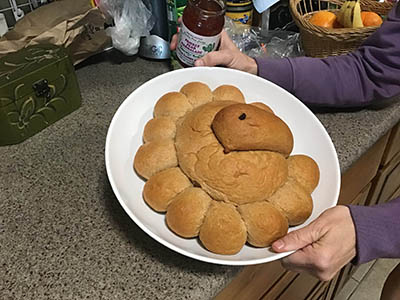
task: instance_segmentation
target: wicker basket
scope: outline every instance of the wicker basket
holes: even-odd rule
[[[370,35],[378,28],[376,27],[348,28],[328,29],[311,24],[309,20],[314,12],[324,9],[328,10],[334,13],[338,12],[340,7],[344,1],[336,0],[318,0],[315,6],[315,1],[309,0],[290,0],[290,9],[293,18],[300,30],[301,40],[304,51],[307,56],[316,57],[324,57],[345,54],[354,50]],[[361,7],[362,11],[372,11],[385,16],[393,6],[393,3],[387,2],[379,2],[375,0],[360,0]],[[312,3],[312,2],[314,2],[314,9]]]

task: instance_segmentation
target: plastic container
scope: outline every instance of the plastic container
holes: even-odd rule
[[[252,1],[244,0],[238,0],[234,1],[227,1],[227,7],[226,16],[230,17],[235,23],[239,23],[239,24],[251,26],[252,25],[253,15],[253,5]]]

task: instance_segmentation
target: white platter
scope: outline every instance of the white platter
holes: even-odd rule
[[[302,227],[309,223],[328,208],[336,205],[340,188],[340,170],[337,155],[333,144],[328,134],[322,124],[307,107],[291,94],[272,83],[257,76],[231,69],[202,67],[177,70],[163,74],[145,83],[130,94],[116,112],[109,127],[105,148],[105,160],[107,172],[112,188],[122,207],[135,223],[150,236],[162,244],[175,251],[192,258],[211,263],[230,265],[248,265],[269,262],[284,257],[290,253],[283,253],[277,254],[266,248],[255,248],[247,245],[237,254],[228,256],[211,253],[201,246],[197,239],[188,239],[180,238],[168,229],[165,223],[165,215],[153,211],[144,201],[142,197],[142,190],[145,182],[133,171],[133,160],[136,152],[142,143],[142,135],[145,124],[152,118],[153,110],[156,101],[164,94],[171,91],[178,91],[186,83],[193,81],[200,81],[208,84],[211,89],[223,84],[232,84],[239,88],[245,96],[247,103],[254,102],[263,102],[272,108],[275,113],[288,124],[293,134],[295,143],[292,154],[305,154],[311,157],[318,163],[320,170],[320,181],[318,186],[312,194],[314,205],[313,213],[305,223],[290,230]]]

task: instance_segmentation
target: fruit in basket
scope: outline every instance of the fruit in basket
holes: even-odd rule
[[[381,17],[377,13],[369,11],[363,11],[362,13],[361,11],[361,16],[363,24],[365,27],[372,26],[379,26],[381,25],[383,21]]]
[[[337,18],[338,21],[343,27],[348,28],[359,28],[364,27],[364,25],[362,21],[361,13],[361,9],[360,2],[358,1],[351,0],[349,1],[345,1],[342,5],[338,13]]]
[[[310,21],[310,23],[314,25],[319,26],[326,28],[334,28],[336,23],[336,20],[337,18],[335,14],[329,11],[322,10],[312,15],[312,16],[309,21]]]

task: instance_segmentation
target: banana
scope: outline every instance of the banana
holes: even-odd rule
[[[360,2],[357,0],[354,7],[353,12],[353,18],[352,27],[355,28],[359,28],[364,27],[363,24],[361,16],[361,9]]]
[[[361,17],[361,7],[359,1],[360,0],[346,0],[342,5],[337,15],[338,21],[343,27],[348,28],[356,28],[363,27],[363,25]]]
[[[347,5],[347,1],[343,3],[337,15],[337,19],[339,23],[343,25],[344,23],[344,18],[343,20],[345,10],[346,10]]]
[[[347,1],[348,4],[347,5],[344,15],[344,27],[349,28],[351,28],[353,24],[352,21],[352,16],[355,3],[355,1]]]

